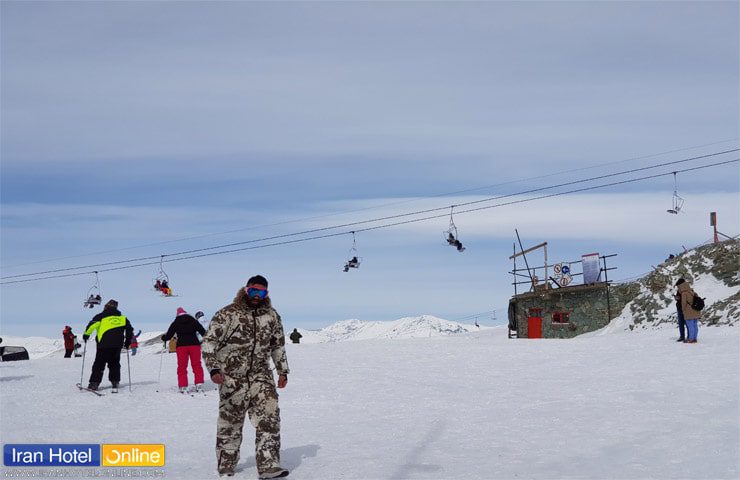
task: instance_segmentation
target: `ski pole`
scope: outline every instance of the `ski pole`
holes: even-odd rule
[[[81,377],[80,384],[82,387],[83,383],[84,370],[85,358],[87,342],[85,340],[84,344],[83,353],[82,359],[83,358],[82,362]]]
[[[128,373],[129,385],[129,389],[130,393],[132,391],[131,382],[131,372],[130,363],[129,350],[130,349],[126,348],[127,358]]]
[[[161,352],[159,369],[158,378],[158,387],[157,391],[158,393],[161,388],[161,378],[162,364],[165,352],[166,352],[167,345],[166,341],[163,345],[163,351]]]

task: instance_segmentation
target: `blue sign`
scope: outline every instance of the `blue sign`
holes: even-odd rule
[[[562,274],[565,275],[569,274],[570,272],[570,267],[567,265],[563,265],[561,269]]]
[[[100,466],[100,444],[4,444],[4,465],[15,467],[31,467],[50,466],[67,467]]]

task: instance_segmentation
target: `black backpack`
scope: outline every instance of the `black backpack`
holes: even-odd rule
[[[691,303],[691,307],[693,310],[700,311],[705,307],[705,303],[704,298],[700,297],[695,293],[694,292],[693,298]]]

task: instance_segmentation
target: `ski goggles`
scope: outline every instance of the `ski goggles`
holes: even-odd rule
[[[264,287],[258,286],[249,286],[246,291],[249,298],[257,298],[262,299],[266,298],[268,294],[268,290]]]

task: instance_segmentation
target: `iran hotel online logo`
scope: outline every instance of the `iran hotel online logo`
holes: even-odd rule
[[[5,444],[3,448],[4,466],[9,467],[18,467],[69,466],[80,467],[84,466],[123,467],[161,467],[165,465],[165,444]]]

